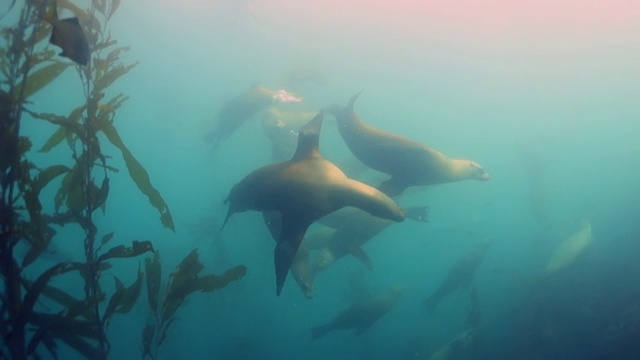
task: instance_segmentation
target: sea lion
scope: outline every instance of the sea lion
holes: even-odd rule
[[[366,331],[379,319],[394,307],[398,298],[403,291],[403,287],[396,286],[386,292],[386,293],[354,305],[341,312],[331,321],[327,324],[315,327],[311,330],[312,334],[312,339],[316,339],[333,330],[353,329],[356,335],[360,335]]]
[[[362,247],[367,242],[391,225],[393,221],[373,216],[359,209],[351,207],[347,207],[328,215],[318,221],[321,224],[330,226],[336,228],[336,231],[328,234],[328,238],[320,249],[319,253],[316,257],[313,264],[313,272],[317,273],[324,270],[338,260],[350,254],[360,261],[369,269],[373,269],[371,260]],[[406,218],[425,223],[428,221],[427,210],[426,206],[404,208]]]
[[[339,132],[353,154],[361,161],[373,169],[389,174],[391,178],[380,184],[378,188],[389,196],[395,196],[401,194],[408,186],[423,186],[471,179],[486,181],[490,179],[486,171],[477,163],[470,160],[450,158],[438,151],[410,139],[375,128],[367,124],[354,112],[353,107],[360,93],[350,99],[348,105],[344,108],[335,107],[331,109],[337,119]]]
[[[458,260],[450,269],[447,274],[438,287],[423,303],[424,307],[430,312],[434,310],[443,298],[459,288],[467,288],[470,286],[477,268],[483,260],[486,253],[493,243],[492,238],[482,243]]]
[[[272,155],[272,161],[278,162],[290,159],[294,153],[298,142],[298,133],[299,129],[311,120],[316,114],[311,112],[290,111],[286,111],[274,106],[270,106],[265,112],[262,122],[262,127],[265,134],[269,139],[271,143]]]
[[[212,132],[207,136],[207,140],[211,142],[216,148],[243,124],[257,113],[265,109],[278,101],[275,97],[276,91],[267,88],[256,82],[250,89],[236,96],[223,105],[217,116],[217,122]]]
[[[566,268],[573,264],[578,258],[593,242],[591,226],[590,222],[586,220],[582,220],[580,229],[570,237],[561,243],[556,249],[552,255],[545,269],[543,276],[547,276]]]
[[[230,205],[223,226],[234,213],[249,210],[280,212],[282,219],[281,228],[274,254],[277,294],[279,295],[298,247],[308,227],[314,222],[327,214],[346,206],[355,206],[379,217],[399,221],[404,221],[404,213],[389,197],[371,186],[349,178],[336,166],[322,157],[319,151],[319,138],[323,116],[322,111],[299,131],[298,148],[290,161],[267,165],[254,171],[235,184],[225,201]]]

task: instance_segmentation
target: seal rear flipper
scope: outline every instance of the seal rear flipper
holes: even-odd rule
[[[369,270],[373,270],[371,259],[368,256],[360,246],[353,246],[349,248],[349,253],[357,259],[361,261]]]
[[[281,234],[274,252],[274,262],[276,275],[277,295],[279,296],[298,248],[310,223],[298,219],[291,216],[283,215],[282,219]]]
[[[404,209],[403,208],[406,218],[416,221],[421,222],[428,222],[428,207],[426,206],[417,206],[413,207],[409,207]]]

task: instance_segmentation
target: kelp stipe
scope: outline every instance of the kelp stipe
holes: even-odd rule
[[[81,76],[85,100],[67,116],[35,112],[27,101],[33,94],[43,90],[73,64],[57,56],[55,51],[42,42],[49,34],[51,27],[41,20],[52,1],[29,0],[24,3],[17,23],[14,27],[1,29],[5,47],[0,50],[0,64],[4,85],[10,91],[1,93],[0,144],[0,182],[2,187],[0,249],[0,268],[3,286],[0,307],[0,331],[4,340],[0,350],[0,358],[24,359],[32,357],[38,358],[44,349],[57,359],[57,342],[61,341],[87,358],[106,359],[109,351],[106,329],[113,314],[129,312],[140,293],[144,277],[141,269],[132,285],[128,286],[115,277],[115,290],[110,295],[101,288],[100,279],[104,271],[110,268],[112,259],[136,257],[154,249],[149,241],[133,241],[131,246],[119,245],[105,251],[101,249],[115,236],[113,231],[98,238],[99,231],[93,220],[93,212],[104,208],[109,192],[108,171],[118,171],[106,163],[107,156],[102,153],[98,134],[102,134],[121,151],[132,179],[160,212],[162,224],[173,230],[173,222],[168,207],[157,190],[152,187],[147,173],[123,143],[113,124],[116,111],[128,98],[120,93],[105,101],[109,86],[136,65],[122,65],[118,56],[128,49],[116,46],[107,31],[108,21],[118,8],[119,1],[93,0],[90,10],[82,10],[67,0],[58,1],[58,7],[71,11],[78,18],[89,41],[93,59],[88,66],[75,66]],[[41,169],[27,158],[32,145],[28,138],[20,135],[20,124],[24,111],[34,118],[48,121],[60,127],[39,150],[47,152],[66,140],[71,152],[73,166],[56,164]],[[83,242],[85,258],[84,262],[68,261],[55,264],[33,279],[25,277],[25,268],[36,262],[52,241],[63,241],[56,238],[55,225],[79,225],[85,234]],[[84,280],[84,298],[79,299],[50,283],[53,277],[76,271]],[[55,213],[44,214],[42,203],[51,199],[42,199],[41,190],[60,175],[64,177],[54,199]],[[36,305],[45,299],[60,306],[54,310],[43,310]],[[20,255],[14,250],[19,243],[28,245],[26,254]],[[68,240],[64,246],[74,246]]]
[[[64,166],[55,165],[42,169],[33,164],[26,156],[32,145],[30,139],[20,135],[20,126],[24,108],[29,98],[57,78],[69,65],[55,60],[55,51],[42,47],[41,42],[47,35],[47,26],[39,19],[45,8],[44,2],[28,1],[21,9],[15,26],[1,28],[0,67],[3,89],[0,93],[0,184],[2,195],[0,201],[0,269],[2,292],[0,298],[0,331],[3,341],[0,347],[0,358],[23,359],[36,356],[36,350],[43,344],[51,353],[55,353],[56,344],[48,334],[54,326],[52,319],[60,315],[41,313],[35,306],[50,279],[75,269],[70,263],[59,263],[44,271],[33,280],[27,282],[23,270],[39,257],[55,235],[55,230],[48,224],[46,214],[42,213],[40,192],[50,181],[64,172]],[[16,248],[23,245],[29,249],[25,255],[19,255]]]
[[[158,328],[145,328],[145,339],[151,339],[144,349],[153,349],[154,355],[164,339],[176,311],[187,296],[196,291],[213,291],[244,275],[244,266],[235,267],[219,277],[212,275],[197,277],[202,268],[194,249],[172,276],[160,305],[160,259],[150,241],[132,241],[131,245],[117,245],[104,250],[115,236],[115,230],[102,235],[94,221],[94,212],[100,209],[104,212],[110,189],[109,173],[119,170],[107,163],[108,155],[102,152],[101,139],[105,139],[120,151],[132,180],[158,211],[163,225],[174,231],[173,219],[168,207],[161,195],[152,185],[148,174],[122,141],[114,124],[116,112],[129,98],[123,94],[110,95],[109,87],[137,64],[122,64],[120,57],[129,48],[118,47],[107,31],[108,23],[120,4],[119,0],[93,0],[89,10],[83,10],[68,0],[57,0],[58,9],[73,12],[88,39],[92,60],[85,66],[78,66],[60,57],[42,41],[50,34],[50,27],[41,18],[52,2],[48,0],[25,0],[17,23],[14,27],[1,29],[5,47],[0,49],[0,69],[3,76],[2,83],[9,91],[0,91],[0,183],[2,190],[0,206],[0,271],[2,292],[0,298],[0,359],[40,358],[44,352],[57,359],[58,343],[62,342],[86,358],[107,359],[110,348],[106,330],[114,314],[130,312],[139,296],[144,282],[144,273],[140,267],[130,285],[114,276],[114,292],[105,291],[100,281],[115,259],[133,258],[151,252],[156,255],[146,263],[147,287]],[[27,100],[36,92],[43,91],[69,67],[75,67],[80,77],[85,99],[66,116],[35,111]],[[44,120],[59,127],[38,150],[45,153],[66,142],[71,154],[71,164],[55,164],[42,168],[31,162],[28,155],[33,145],[28,137],[20,136],[20,124],[24,111],[33,119]],[[61,261],[36,276],[26,276],[25,268],[36,262],[52,242],[64,241],[65,246],[79,245],[57,235],[56,226],[78,225],[83,231],[84,261]],[[55,277],[72,273],[82,278],[81,289],[63,289],[50,283]],[[43,198],[41,191],[57,177],[62,177],[54,199]],[[44,213],[42,203],[54,203],[54,213]],[[26,253],[16,252],[17,245],[27,249]],[[70,294],[84,292],[82,299]],[[39,306],[45,300],[48,307]]]

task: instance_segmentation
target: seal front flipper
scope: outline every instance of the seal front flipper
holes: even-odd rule
[[[277,294],[279,296],[298,248],[310,223],[296,218],[295,216],[282,214],[282,223],[280,237],[274,252],[274,260],[276,276]]]
[[[349,253],[357,259],[361,261],[369,270],[373,270],[372,262],[368,255],[365,253],[361,246],[354,246],[356,245],[349,247]]]
[[[277,211],[262,211],[263,219],[269,230],[271,234],[273,239],[277,242],[280,238],[281,234],[282,222],[282,214]]]
[[[381,183],[377,188],[379,190],[389,197],[399,196],[409,186],[408,184],[393,177]]]

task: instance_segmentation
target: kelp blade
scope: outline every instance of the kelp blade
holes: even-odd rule
[[[145,268],[147,283],[147,291],[149,304],[153,312],[156,313],[157,311],[159,294],[161,282],[161,265],[159,256],[159,252],[155,252],[153,258],[149,259],[150,258],[145,259]]]
[[[152,185],[148,173],[124,144],[119,134],[111,122],[107,121],[102,121],[100,127],[103,132],[109,141],[121,151],[130,176],[142,193],[146,195],[151,203],[159,212],[161,216],[161,221],[165,227],[175,231],[175,226],[168,206],[158,191]]]
[[[26,85],[21,83],[16,86],[14,95],[14,99],[19,99],[22,91],[22,98],[26,99],[33,95],[53,81],[67,69],[70,65],[70,64],[59,62],[55,62],[34,72],[27,78]]]

